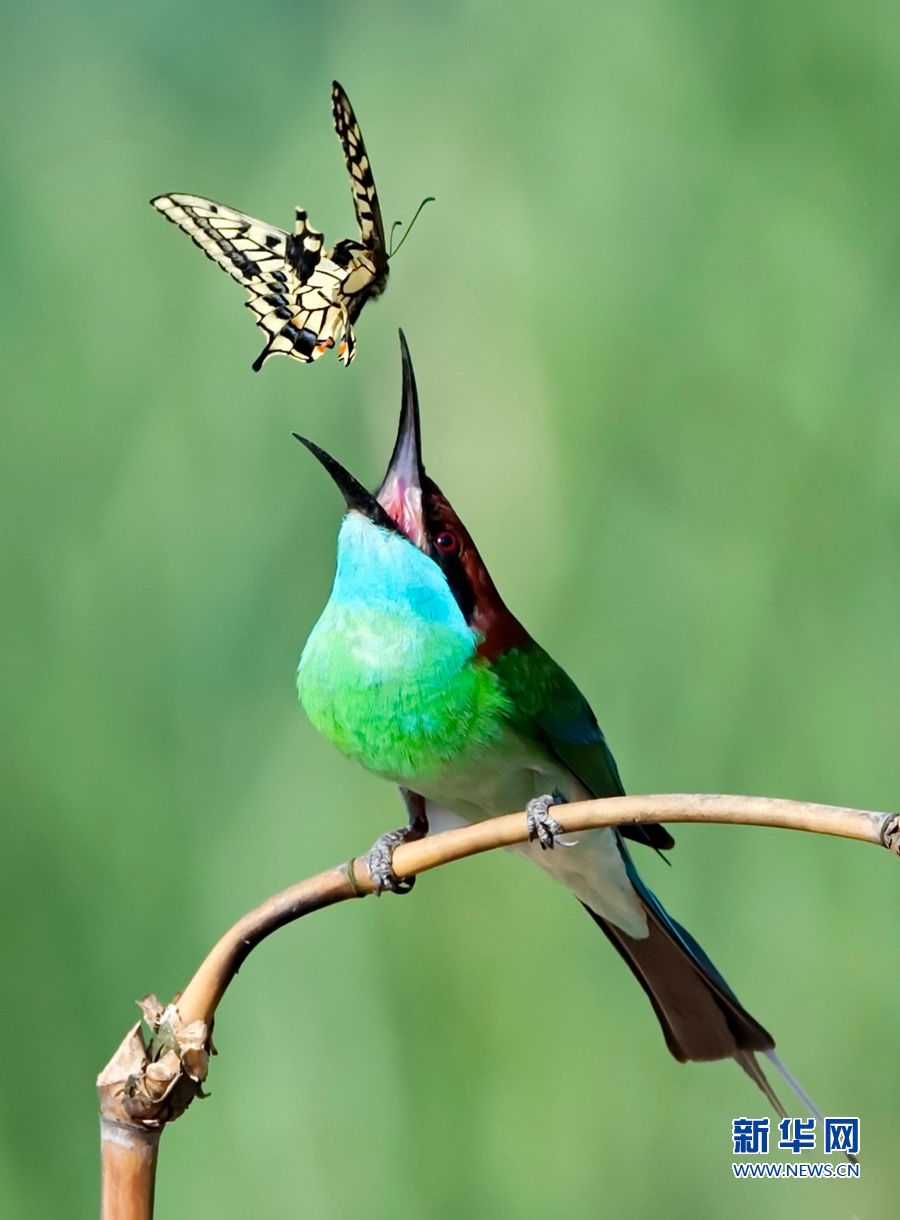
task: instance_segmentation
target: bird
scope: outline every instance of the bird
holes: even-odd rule
[[[525,809],[530,840],[514,848],[570,890],[627,964],[651,1002],[670,1053],[680,1062],[735,1059],[783,1117],[787,1115],[756,1056],[765,1055],[813,1114],[821,1114],[776,1054],[773,1036],[746,1009],[697,941],[668,913],[637,872],[628,840],[668,853],[675,842],[664,826],[632,824],[592,829],[569,842],[551,811],[559,803],[624,794],[615,758],[587,700],[570,677],[531,636],[504,603],[464,523],[423,466],[418,390],[408,346],[401,330],[402,400],[399,426],[388,469],[377,492],[371,493],[326,451],[305,437],[294,434],[324,466],[345,498],[346,511],[338,535],[336,572],[329,600],[303,648],[297,672],[299,699],[313,725],[345,755],[401,788],[409,824],[380,836],[366,858],[375,891],[409,892],[413,881],[395,875],[391,860],[397,845],[441,830]]]
[[[331,88],[334,126],[343,147],[360,234],[359,241],[344,239],[325,251],[323,234],[311,226],[305,209],[297,208],[294,234],[204,197],[180,193],[157,195],[149,203],[184,232],[214,261],[247,289],[251,298],[246,302],[269,339],[252,367],[258,372],[270,356],[283,354],[303,363],[313,362],[338,342],[338,357],[346,367],[354,358],[356,347],[353,325],[367,301],[380,295],[387,285],[389,258],[381,212],[370,164],[357,119],[344,89],[336,80]]]

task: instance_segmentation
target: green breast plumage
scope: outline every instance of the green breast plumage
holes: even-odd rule
[[[460,761],[476,758],[502,731],[509,704],[493,671],[475,657],[477,639],[466,623],[437,565],[410,543],[351,512],[345,520],[339,540],[337,574],[329,603],[309,638],[299,663],[298,686],[302,703],[313,724],[344,753],[375,772],[400,783],[435,777]]]

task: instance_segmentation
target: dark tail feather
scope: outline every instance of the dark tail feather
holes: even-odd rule
[[[621,839],[619,843],[628,874],[647,911],[649,936],[636,940],[586,907],[588,912],[627,963],[648,996],[661,1025],[668,1048],[678,1061],[711,1061],[732,1057],[759,1087],[782,1118],[787,1114],[756,1059],[756,1052],[765,1053],[803,1100],[809,1100],[774,1054],[774,1039],[744,1008],[704,951],[688,932],[671,918],[640,878]]]
[[[755,1053],[774,1049],[774,1040],[737,1001],[700,967],[693,957],[659,920],[652,909],[648,909],[649,936],[643,939],[634,939],[586,907],[594,920],[627,963],[649,998],[659,1021],[669,1050],[679,1062],[706,1061],[734,1058],[769,1098],[779,1113],[784,1111],[755,1058]]]
[[[760,1066],[753,1051],[742,1049],[735,1053],[733,1057],[766,1096],[780,1117],[787,1118],[787,1113]]]

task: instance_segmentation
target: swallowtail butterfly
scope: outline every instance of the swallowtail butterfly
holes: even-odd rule
[[[361,240],[341,239],[331,250],[323,251],[323,235],[310,225],[305,211],[297,208],[294,234],[205,198],[187,194],[163,194],[150,201],[167,219],[178,225],[211,258],[247,289],[251,298],[246,303],[269,338],[253,367],[257,372],[271,355],[284,354],[307,364],[338,343],[339,359],[348,366],[355,354],[354,324],[366,302],[384,291],[388,275],[388,257],[381,214],[369,161],[355,114],[342,87],[334,81],[332,92],[333,123],[344,150]]]

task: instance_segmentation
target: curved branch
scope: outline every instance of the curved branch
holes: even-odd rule
[[[152,996],[140,1004],[154,1037],[148,1047],[136,1024],[98,1079],[103,1134],[104,1220],[145,1220],[151,1215],[156,1146],[161,1128],[182,1114],[195,1096],[201,1096],[212,1046],[210,1035],[216,1008],[247,955],[269,934],[300,917],[333,904],[373,893],[364,858],[360,857],[297,884],[272,897],[238,921],[211,950],[183,992],[165,1008]],[[873,843],[900,854],[900,815],[770,798],[699,794],[611,797],[554,807],[554,817],[568,834],[629,823],[690,822],[755,825],[820,833]],[[529,836],[524,812],[465,826],[397,847],[392,864],[398,876],[409,877],[472,855],[525,842]]]
[[[886,845],[882,828],[893,815],[772,798],[699,794],[625,796],[554,806],[554,816],[567,833],[630,823],[691,822],[744,824],[815,832]],[[186,1024],[199,1020],[209,1023],[230,980],[253,947],[278,928],[316,909],[373,892],[363,857],[302,882],[268,900],[229,930],[212,950],[178,1000],[178,1013]],[[407,878],[469,856],[528,841],[525,813],[517,813],[473,824],[402,845],[394,852],[393,867],[398,876]]]

